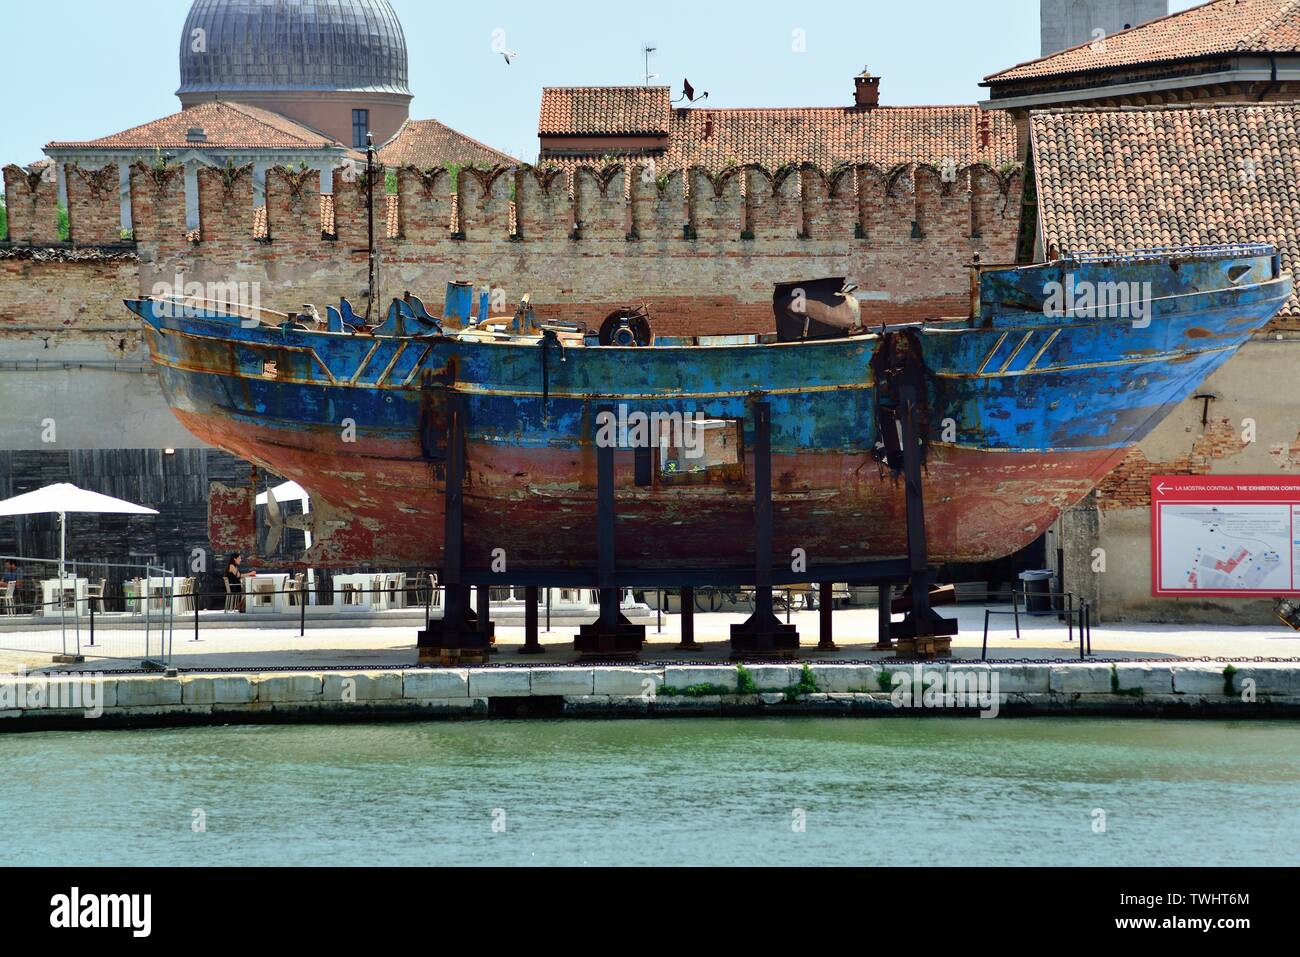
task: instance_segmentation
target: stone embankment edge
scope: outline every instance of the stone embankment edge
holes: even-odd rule
[[[1277,663],[1230,665],[1206,663],[925,664],[877,665],[793,664],[732,666],[597,666],[383,671],[351,670],[126,676],[107,674],[0,676],[0,732],[299,722],[454,719],[499,717],[578,718],[794,715],[901,717],[970,715],[991,710],[988,696],[996,686],[998,716],[1080,715],[1150,717],[1300,718],[1300,665]],[[903,685],[897,673],[904,672],[920,706],[898,706],[890,690]],[[944,699],[945,689],[975,693],[963,703]]]

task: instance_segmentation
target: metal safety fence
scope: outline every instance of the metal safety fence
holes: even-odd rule
[[[172,571],[148,563],[140,565],[92,561],[38,559],[21,556],[0,556],[0,650],[48,654],[67,661],[88,657],[132,659],[164,666],[170,661],[176,602],[170,600],[182,581]]]

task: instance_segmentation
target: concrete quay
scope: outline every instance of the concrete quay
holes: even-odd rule
[[[396,669],[139,675],[88,672],[0,675],[0,732],[251,723],[549,717],[573,718],[798,715],[882,717],[1090,715],[1094,716],[1300,718],[1300,665],[1268,662],[1234,665],[1215,662],[1163,663],[1146,662],[1023,664],[1001,663],[898,663],[868,664],[549,666],[467,669]]]

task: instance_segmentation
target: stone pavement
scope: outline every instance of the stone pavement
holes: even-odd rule
[[[309,627],[305,637],[299,637],[296,628],[209,629],[194,643],[191,632],[178,627],[172,641],[172,663],[181,669],[230,668],[266,670],[289,667],[358,667],[416,664],[415,626]],[[1179,658],[1300,658],[1300,635],[1279,623],[1275,626],[1207,628],[1203,626],[1140,624],[1093,625],[1093,657],[1160,660]],[[872,650],[876,640],[876,610],[853,608],[835,612],[835,652],[817,652],[818,613],[797,611],[791,619],[799,628],[803,645],[800,657],[813,662],[892,660],[892,654]],[[1053,618],[1021,617],[1022,639],[1015,639],[1011,616],[996,616],[990,624],[989,659],[1079,660],[1078,642],[1067,642],[1066,626]],[[661,633],[651,621],[642,660],[648,663],[673,661],[714,662],[727,660],[729,627],[745,618],[739,613],[696,614],[696,636],[703,649],[692,654],[674,650],[680,635],[680,616],[665,614]],[[530,658],[516,654],[523,643],[523,627],[498,627],[499,655],[493,657],[493,664],[540,664],[573,662],[573,627],[556,628],[541,637],[546,654]],[[29,669],[72,670],[72,666],[52,666],[50,654],[8,649],[32,648],[22,633],[0,633],[0,670]],[[953,641],[954,658],[979,659],[983,624],[983,605],[941,610],[947,615],[958,614],[962,631]],[[83,669],[99,671],[138,667],[138,658],[106,659],[89,657],[90,648],[82,648],[88,656]],[[100,635],[117,654],[128,654],[132,643]]]

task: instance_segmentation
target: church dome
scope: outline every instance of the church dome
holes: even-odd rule
[[[180,51],[181,95],[233,95],[242,93],[312,91],[398,94],[409,96],[407,48],[403,30],[389,0],[194,0],[185,24]]]

